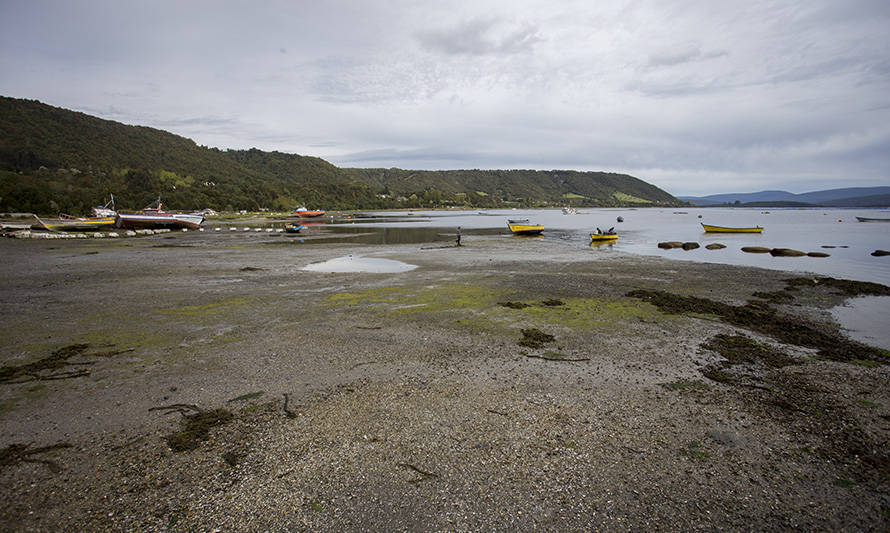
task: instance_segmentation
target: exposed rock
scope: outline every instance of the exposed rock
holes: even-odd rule
[[[712,243],[705,246],[705,248],[709,250],[713,250],[726,248],[727,247],[723,244],[719,243]]]
[[[689,250],[696,249],[700,247],[699,243],[695,242],[686,242],[682,244],[682,248],[685,250]]]
[[[750,246],[746,247],[741,247],[741,251],[748,253],[770,253],[771,250],[769,248],[757,246]]]
[[[830,254],[822,252],[808,252],[806,255],[810,257],[830,257]]]
[[[668,241],[666,242],[662,242],[658,243],[658,247],[664,249],[680,248],[684,244],[678,241]]]
[[[874,256],[878,257],[890,255],[890,251],[882,250],[876,250],[870,254]]]
[[[807,255],[806,253],[801,251],[792,249],[784,248],[772,248],[769,252],[772,256],[777,257],[799,257]]]

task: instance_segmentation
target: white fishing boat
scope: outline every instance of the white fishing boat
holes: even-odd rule
[[[115,225],[119,228],[133,229],[152,228],[178,228],[197,229],[204,220],[204,215],[200,212],[187,213],[164,211],[159,197],[155,204],[145,208],[141,213],[118,213],[115,220]]]

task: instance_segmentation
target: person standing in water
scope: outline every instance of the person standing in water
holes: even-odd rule
[[[457,227],[456,234],[456,246],[461,246],[461,227]]]

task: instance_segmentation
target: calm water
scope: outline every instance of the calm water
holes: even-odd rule
[[[410,214],[377,213],[381,218],[363,219],[341,226],[327,225],[339,232],[369,232],[368,238],[380,243],[418,242],[453,240],[454,229],[461,225],[464,239],[472,239],[474,235],[502,235],[510,239],[506,227],[506,218],[524,218],[545,225],[544,239],[575,247],[589,247],[592,254],[619,251],[637,254],[663,256],[671,259],[753,266],[772,269],[812,273],[890,285],[890,257],[874,257],[869,254],[877,249],[890,250],[890,223],[859,223],[854,216],[890,217],[890,210],[792,209],[694,209],[581,209],[578,215],[565,215],[559,210],[417,211]],[[817,251],[831,254],[826,258],[792,258],[740,252],[743,246],[783,247],[809,252]],[[705,234],[700,222],[728,226],[763,226],[763,234]],[[606,230],[614,226],[620,237],[616,244],[590,246],[589,234],[599,228]],[[696,241],[703,246],[695,250],[662,250],[656,247],[660,241]],[[721,250],[708,250],[703,247],[710,243],[722,243],[728,247]],[[616,222],[620,215],[625,222]]]

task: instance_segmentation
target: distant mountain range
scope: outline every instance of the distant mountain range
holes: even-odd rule
[[[890,186],[862,187],[832,189],[796,194],[785,191],[764,191],[749,193],[734,193],[718,194],[700,197],[686,196],[678,196],[678,199],[687,201],[695,205],[704,206],[733,205],[755,207],[805,207],[809,206],[830,207],[890,207]]]
[[[317,157],[257,150],[223,150],[197,145],[194,141],[162,130],[114,122],[29,100],[0,97],[0,211],[83,214],[113,193],[119,209],[141,209],[160,196],[171,209],[262,210],[288,211],[302,204],[315,209],[338,210],[467,206],[473,208],[579,206],[613,207],[624,206],[685,206],[670,194],[642,180],[625,174],[563,170],[476,170],[420,171],[396,169],[343,169]]]

